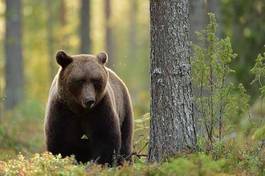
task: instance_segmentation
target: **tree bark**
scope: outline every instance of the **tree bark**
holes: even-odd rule
[[[150,136],[148,159],[151,162],[157,161],[158,162],[173,156],[177,153],[185,151],[193,151],[196,147],[196,135],[195,124],[193,116],[193,106],[192,97],[191,76],[190,53],[190,41],[189,34],[190,30],[189,17],[189,0],[167,0],[163,1],[157,0],[150,0],[151,38],[151,71],[151,113]]]
[[[53,24],[54,18],[52,8],[52,0],[47,0],[45,1],[46,5],[47,15],[46,29],[47,33],[47,46],[48,52],[49,74],[49,79],[51,83],[53,79],[56,71],[56,68],[54,62],[55,51],[54,50],[54,30],[53,32],[54,22]]]
[[[91,51],[91,46],[90,29],[90,0],[81,0],[80,19],[80,52],[83,53],[90,53]]]
[[[23,86],[24,81],[23,70],[23,63],[22,44],[21,46],[22,38],[22,9],[21,0],[5,0],[6,8],[5,19],[6,23],[5,36],[5,55],[6,59],[5,64],[5,95],[6,93],[5,108],[8,110],[13,108],[22,100],[24,91]]]
[[[104,6],[105,18],[105,47],[107,54],[108,52],[109,59],[109,63],[108,63],[111,68],[113,66],[115,61],[114,60],[114,45],[112,29],[111,20],[111,0],[105,0]]]

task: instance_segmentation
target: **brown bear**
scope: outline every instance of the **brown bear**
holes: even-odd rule
[[[109,57],[104,51],[96,55],[91,55],[83,54],[70,56],[63,51],[58,51],[56,55],[57,63],[61,66],[52,83],[49,93],[49,97],[46,109],[45,122],[45,134],[47,150],[53,154],[61,154],[62,157],[74,155],[77,161],[85,163],[86,162],[92,160],[100,164],[112,164],[119,157],[119,161],[130,160],[132,149],[133,114],[130,96],[127,88],[121,79],[110,69],[105,66]]]

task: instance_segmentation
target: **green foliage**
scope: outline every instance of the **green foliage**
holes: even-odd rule
[[[122,167],[116,168],[109,168],[96,165],[92,163],[88,163],[87,165],[77,165],[73,158],[65,158],[63,159],[59,156],[53,156],[47,153],[42,154],[36,154],[29,158],[26,158],[22,155],[20,155],[15,159],[0,163],[0,174],[15,175],[79,175],[121,175],[198,175],[198,173],[204,175],[210,175],[221,172],[225,164],[225,160],[221,160],[215,161],[208,156],[202,153],[195,154],[190,156],[173,159],[160,165],[156,164],[150,164],[140,163],[130,166],[126,165]]]
[[[201,32],[198,32],[198,37],[202,46],[196,45],[194,47],[194,56],[192,64],[193,74],[193,81],[196,93],[196,105],[201,117],[200,118],[200,125],[204,127],[206,134],[207,143],[211,149],[211,147],[216,138],[222,139],[225,131],[226,132],[234,125],[238,123],[242,114],[248,110],[248,100],[249,98],[242,84],[236,85],[230,79],[234,70],[231,69],[230,64],[236,58],[236,54],[233,53],[230,38],[220,39],[216,36],[216,27],[217,29],[216,20],[214,14],[209,14],[209,23],[206,29]]]
[[[262,105],[263,105],[265,94],[265,86],[264,82],[265,78],[265,51],[263,54],[259,54],[257,57],[256,62],[254,66],[251,70],[251,72],[255,77],[253,81],[252,80],[252,84],[256,82],[258,82],[260,92],[261,104],[261,108],[265,108]],[[258,127],[254,133],[252,137],[257,140],[265,140],[265,125],[261,126],[258,126]],[[259,125],[262,124],[264,123],[259,123]],[[263,114],[262,117],[264,117]]]
[[[147,147],[149,140],[149,133],[150,119],[150,115],[151,114],[147,113],[146,114],[142,116],[135,119],[134,122],[134,129],[135,127],[134,134],[134,142],[133,147],[136,153],[141,154],[146,154],[147,152]]]
[[[80,165],[81,166],[73,165],[75,164],[75,160],[73,158],[69,158],[63,159],[59,156],[53,157],[55,156],[53,156],[49,154],[45,153],[41,155],[39,154],[35,154],[32,158],[26,159],[23,155],[19,155],[16,159],[5,162],[0,163],[0,175],[5,174],[12,176],[13,175],[30,175],[34,176],[43,175],[76,175],[82,175],[83,172],[84,174],[84,166]]]
[[[237,139],[228,139],[224,142],[217,142],[211,152],[211,155],[215,158],[225,158],[227,162],[226,163],[226,170],[230,170],[234,172],[235,173],[240,171],[246,174],[246,170],[249,174],[257,175],[261,175],[265,174],[265,167],[264,169],[265,163],[264,157],[265,155],[265,149],[263,148],[258,144],[257,144],[249,138],[248,137],[248,142],[244,142],[246,141],[246,137],[244,135],[241,139],[241,137],[237,137]]]
[[[253,135],[253,139],[260,140],[265,140],[265,125],[257,129]]]
[[[26,157],[20,154],[14,159],[6,161],[0,161],[0,175],[29,175],[33,176],[42,175],[93,175],[105,176],[138,175],[170,176],[174,175],[193,176],[201,175],[208,176],[220,174],[221,175],[261,175],[265,173],[264,166],[265,162],[261,154],[261,150],[257,151],[252,148],[247,150],[242,151],[238,145],[230,145],[230,151],[227,150],[226,157],[221,159],[216,160],[210,155],[203,153],[195,153],[173,158],[161,164],[148,164],[141,160],[136,160],[133,165],[129,165],[125,164],[124,166],[110,168],[92,163],[82,164],[77,164],[73,157],[61,158],[61,156],[54,156],[48,153],[36,154],[29,157]]]
[[[5,155],[0,155],[0,159],[7,159],[21,152],[24,154],[39,151],[43,148],[44,143],[43,134],[43,119],[44,115],[43,112],[44,108],[41,103],[35,100],[29,100],[31,101],[26,101],[14,110],[6,113],[0,125],[0,153],[6,152],[11,156]]]
[[[264,45],[264,36],[265,24],[264,26],[265,16],[264,14],[265,10],[265,0],[222,0],[221,7],[222,20],[220,20],[222,27],[223,33],[231,37],[231,41],[234,49],[239,55],[239,59],[233,61],[233,67],[236,71],[235,76],[236,81],[243,83],[251,97],[252,101],[258,96],[258,92],[256,90],[257,87],[249,84],[253,78],[252,74],[248,74],[250,70],[253,66],[255,62],[253,59],[262,49]]]
[[[260,92],[262,97],[264,97],[265,95],[265,87],[264,83],[265,75],[265,51],[262,56],[262,54],[260,54],[258,55],[256,61],[255,65],[254,66],[250,71],[255,77],[253,81],[251,82],[253,83],[258,82],[258,83],[260,87]]]
[[[206,155],[203,153],[198,153],[185,157],[181,157],[176,159],[172,159],[171,161],[163,163],[160,168],[162,174],[160,175],[181,175],[185,176],[208,175],[212,175],[223,172],[223,171],[225,164],[225,160],[216,160],[218,161],[213,160],[210,156]]]

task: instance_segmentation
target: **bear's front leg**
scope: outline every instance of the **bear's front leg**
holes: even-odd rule
[[[132,154],[132,140],[133,122],[132,111],[133,110],[129,109],[125,117],[122,125],[121,126],[121,137],[122,141],[120,154],[121,156],[121,161],[119,162],[123,162],[126,161],[131,162]]]
[[[64,157],[74,155],[78,161],[85,162],[91,159],[90,154],[88,150],[86,150],[88,145],[85,142],[81,141],[82,132],[79,124],[77,120],[73,115],[72,113],[67,111],[67,109],[63,109],[56,104],[55,104],[53,108],[55,108],[49,110],[46,117],[45,130],[46,143],[46,147],[48,151],[55,155],[60,154]]]
[[[116,117],[112,119],[108,119],[108,121],[102,122],[100,126],[101,127],[97,126],[97,130],[94,131],[93,136],[93,152],[91,152],[95,155],[93,157],[96,162],[100,164],[104,164],[115,165],[119,157],[121,145],[121,134],[118,121],[116,121]]]
[[[46,146],[48,151],[55,155],[60,154],[64,157],[74,155],[76,155],[77,149],[76,151],[78,140],[78,134],[72,133],[70,135],[71,130],[69,130],[62,128],[55,128],[53,127],[58,125],[51,125],[50,124],[46,133]]]

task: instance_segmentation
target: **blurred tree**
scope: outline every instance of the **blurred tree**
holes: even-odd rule
[[[215,14],[215,16],[219,16],[219,11],[220,7],[219,0],[207,0],[208,12],[206,13],[210,12]]]
[[[190,14],[191,18],[191,40],[195,43],[197,44],[197,39],[196,32],[198,32],[202,30],[206,24],[207,22],[207,15],[206,4],[205,0],[191,0],[191,10]]]
[[[45,3],[46,1],[47,16],[47,20],[46,24],[47,28],[47,46],[48,50],[49,70],[50,68],[49,73],[50,74],[49,77],[51,83],[52,81],[56,71],[56,68],[54,62],[54,53],[55,55],[54,46],[54,34],[53,30],[54,26],[54,17],[53,13],[52,6],[53,5],[52,0],[46,0]]]
[[[218,21],[221,21],[220,10],[220,5],[218,0],[191,0],[191,38],[194,43],[198,44],[196,33],[197,32],[201,31],[206,25],[208,22],[208,13],[210,12],[214,13]],[[221,31],[219,26],[218,31],[218,35],[220,35]]]
[[[207,0],[207,11],[205,15],[206,15],[206,19],[207,17],[209,12],[212,13],[214,13],[217,21],[218,22],[217,35],[218,36],[220,37],[221,36],[222,28],[221,30],[222,25],[221,21],[220,6],[221,5],[219,0]],[[205,25],[206,27],[206,24]]]
[[[243,83],[249,94],[251,94],[251,100],[253,101],[258,95],[257,89],[256,85],[249,84],[253,79],[253,75],[247,74],[254,65],[255,59],[257,54],[264,50],[265,39],[264,30],[265,32],[265,27],[264,23],[265,19],[265,0],[254,0],[250,1],[242,0],[230,0],[228,1],[222,1],[223,29],[226,35],[231,36],[232,40],[232,45],[236,53],[238,53],[238,59],[234,61],[234,69],[236,70],[235,75],[236,81]]]
[[[67,43],[67,35],[64,33],[66,33],[65,30],[67,23],[66,15],[67,11],[66,6],[66,1],[64,0],[62,0],[60,1],[59,14],[60,28],[64,30],[65,31],[61,34],[62,36],[60,42],[60,47],[63,49],[68,50],[67,47],[68,49],[67,45],[68,41]]]
[[[136,20],[137,8],[137,0],[130,0],[130,13],[129,17],[130,21],[129,32],[129,37],[130,47],[129,45],[130,58],[132,58],[132,59],[136,57],[137,48],[136,43],[137,40],[136,39],[137,36],[136,35],[137,23],[136,25],[137,18]]]
[[[151,71],[151,115],[150,138],[148,160],[152,162],[156,161],[160,161],[176,154],[176,153],[188,150],[193,151],[196,146],[196,137],[195,124],[193,116],[193,104],[192,99],[191,76],[190,53],[190,41],[189,34],[190,30],[189,17],[189,0],[169,0],[165,1],[155,0],[150,0],[150,7],[151,33]]]
[[[5,92],[6,96],[5,107],[7,109],[11,109],[14,107],[22,100],[24,91],[23,87],[24,87],[23,61],[22,46],[21,44],[22,40],[22,7],[21,0],[5,0],[6,8],[5,19],[6,23],[5,36],[5,55],[6,59],[5,64],[5,79],[6,83]]]
[[[90,29],[90,0],[81,0],[80,7],[80,52],[83,53],[90,53],[91,51],[91,46]]]
[[[109,58],[109,65],[112,66],[113,66],[115,61],[114,58],[114,46],[113,35],[112,28],[111,11],[111,0],[105,0],[104,4],[105,20],[105,48],[108,54]]]

